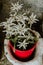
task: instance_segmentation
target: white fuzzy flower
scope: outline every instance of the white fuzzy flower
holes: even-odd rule
[[[5,30],[2,32],[6,32],[6,37],[9,37],[13,35],[14,33],[14,28],[13,27],[17,25],[13,23],[14,19],[15,18],[10,17],[9,20],[8,18],[6,22],[3,22],[0,24],[2,27],[3,25]]]
[[[29,19],[28,25],[29,23],[30,25],[30,29],[33,23],[35,23],[37,23],[35,22],[39,20],[37,18],[36,20],[36,15],[33,14],[35,13],[32,13]]]
[[[6,22],[2,22],[0,25],[4,26],[6,29],[8,26],[15,25],[14,22],[13,24],[14,19],[15,18],[9,17],[11,18],[8,18]]]
[[[23,26],[19,23],[18,25],[14,26],[15,32],[16,33],[20,35],[24,35],[24,33],[30,28],[25,28],[25,26]]]
[[[34,38],[34,37],[29,31],[26,39],[26,40],[30,40],[29,39],[33,40]]]
[[[13,29],[13,26],[17,25],[12,22],[14,20],[12,19],[9,20],[9,18],[6,22],[2,22],[1,25],[5,27],[3,28],[7,30],[10,29],[11,26]]]
[[[8,38],[12,36],[13,34],[14,36],[14,28],[12,26],[8,25],[5,27],[4,26],[5,30],[2,32],[6,32],[6,37]]]
[[[23,40],[23,42],[18,41],[19,44],[17,45],[19,48],[23,47],[23,49],[26,49],[27,45],[31,43],[32,44],[34,44],[34,41],[30,41],[29,39],[33,40],[34,38],[29,32],[28,35],[24,36],[26,35],[22,36],[18,36],[18,38],[22,38],[20,39],[25,38],[25,40]],[[26,42],[27,41],[29,42]]]
[[[18,38],[22,38],[20,39],[25,38],[27,40],[31,39],[32,41],[34,38],[34,37],[29,31],[28,34],[23,36],[18,36]]]
[[[26,42],[26,38],[23,42],[17,42],[20,44],[16,46],[20,47],[19,48],[23,47],[25,50],[27,46],[27,44],[30,44]]]
[[[17,21],[22,23],[24,26],[26,21],[24,20],[28,20],[28,17],[23,14],[20,14],[16,16]]]
[[[24,36],[26,35],[22,36],[18,36],[18,38],[22,38],[20,39],[25,38],[25,40],[23,40],[23,42],[18,41],[19,44],[17,45],[19,48],[23,47],[23,49],[26,49],[27,45],[31,43],[32,44],[34,44],[34,41],[30,41],[29,39],[33,40],[34,38],[29,32],[28,35]],[[26,42],[27,41],[29,42]]]
[[[19,2],[18,2],[14,4],[12,3],[11,2],[12,7],[11,8],[11,12],[19,11],[22,7],[23,4],[19,4]]]

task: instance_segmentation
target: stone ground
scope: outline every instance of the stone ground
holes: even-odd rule
[[[3,56],[0,60],[0,65],[12,65],[7,59],[5,55],[3,55]]]

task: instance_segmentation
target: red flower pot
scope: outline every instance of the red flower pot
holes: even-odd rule
[[[9,40],[9,46],[12,50],[15,55],[19,58],[23,59],[28,58],[32,55],[33,52],[36,47],[36,43],[31,49],[22,51],[17,49],[14,49],[14,48]]]

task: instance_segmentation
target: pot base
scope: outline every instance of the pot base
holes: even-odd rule
[[[20,61],[25,62],[32,60],[35,56],[36,48],[35,48],[31,56],[27,58],[23,59],[18,57],[13,53],[12,49],[10,49],[10,52],[13,57],[14,58]]]

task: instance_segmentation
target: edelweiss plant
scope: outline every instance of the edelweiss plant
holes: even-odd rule
[[[31,12],[28,11],[25,13],[20,14],[19,11],[22,9],[23,5],[24,4],[19,4],[19,2],[18,2],[14,4],[12,2],[11,4],[12,6],[11,7],[10,16],[7,20],[7,21],[0,23],[0,26],[3,26],[5,30],[2,32],[6,32],[6,38],[11,40],[14,44],[15,47],[18,46],[16,47],[23,48],[23,50],[27,48],[27,47],[30,43],[33,44],[34,42],[35,40],[36,42],[36,37],[28,30],[31,30],[31,27],[33,23],[37,23],[35,22],[39,20],[37,19],[36,18],[36,14],[35,16],[33,12],[30,16],[29,14]],[[29,16],[27,16],[27,12],[30,12],[28,14]],[[18,43],[18,44],[17,45],[17,43]]]

